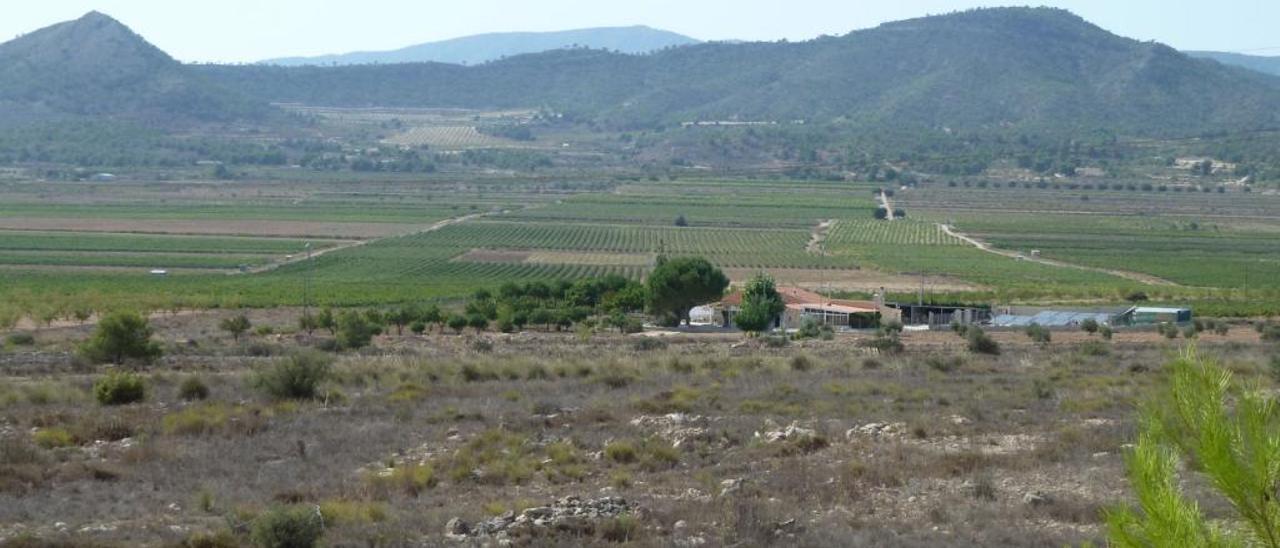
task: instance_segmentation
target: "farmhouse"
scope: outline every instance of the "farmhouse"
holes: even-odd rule
[[[774,319],[772,328],[785,330],[796,329],[809,320],[838,329],[860,329],[878,327],[882,321],[898,321],[900,314],[897,310],[886,307],[880,297],[872,301],[863,301],[832,299],[812,291],[796,287],[779,286],[777,290],[785,306],[784,312]],[[736,291],[723,298],[720,302],[709,305],[712,324],[723,327],[734,327],[734,318],[741,309],[744,292]]]

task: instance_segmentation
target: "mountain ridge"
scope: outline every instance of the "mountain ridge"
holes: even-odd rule
[[[264,60],[257,64],[284,66],[323,66],[365,64],[392,64],[418,62],[431,62],[455,64],[478,64],[516,55],[541,52],[575,46],[611,50],[629,54],[644,54],[670,47],[697,44],[698,40],[673,32],[641,25],[616,27],[598,27],[546,32],[501,32],[480,34],[424,43],[386,51],[360,51],[347,53],[299,57],[288,57]]]
[[[634,57],[595,50],[561,50],[517,56],[472,67],[428,63],[345,67],[199,67],[213,80],[251,96],[275,102],[297,102],[333,106],[429,106],[473,108],[544,108],[624,129],[665,126],[696,120],[831,121],[872,126],[1057,129],[1080,131],[1103,129],[1141,133],[1179,132],[1280,126],[1280,79],[1187,56],[1165,45],[1119,37],[1069,12],[1052,8],[989,8],[887,23],[874,28],[802,42],[704,43]]]
[[[1193,57],[1215,60],[1221,63],[1240,67],[1275,76],[1280,76],[1280,56],[1263,56],[1229,52],[1207,51],[1186,51],[1185,53]]]

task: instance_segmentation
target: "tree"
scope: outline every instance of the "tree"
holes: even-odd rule
[[[226,331],[232,335],[235,342],[238,342],[240,337],[252,327],[251,323],[248,317],[243,314],[233,317],[223,319],[219,324],[220,329]]]
[[[396,327],[398,336],[403,335],[403,330],[405,326],[411,324],[420,316],[419,312],[409,307],[402,306],[390,312],[386,315],[386,319]]]
[[[1233,382],[1231,373],[1210,360],[1201,358],[1192,347],[1170,365],[1169,381],[1164,396],[1144,406],[1138,440],[1126,458],[1129,480],[1137,496],[1140,512],[1125,505],[1112,509],[1106,514],[1111,545],[1125,547],[1170,546],[1280,546],[1280,503],[1274,492],[1280,481],[1280,416],[1276,411],[1276,400],[1255,385],[1241,386]],[[1182,487],[1179,475],[1183,463],[1187,472],[1206,476],[1208,485],[1231,504],[1234,518],[1209,520]]]
[[[320,327],[317,317],[312,315],[309,312],[305,312],[298,320],[299,328],[305,331],[310,336],[316,329]]]
[[[1096,320],[1092,318],[1088,318],[1081,322],[1081,329],[1085,332],[1090,334],[1094,334],[1098,332],[1100,328],[1100,324]]]
[[[128,359],[134,359],[149,362],[159,357],[163,352],[159,343],[151,340],[153,332],[147,319],[136,313],[130,312],[116,312],[107,315],[100,321],[92,337],[81,346],[81,354],[88,359],[97,363],[109,363],[121,364]]]
[[[437,305],[432,305],[420,313],[419,320],[427,324],[437,324],[442,329],[443,327],[444,317],[440,309]]]
[[[328,330],[331,335],[335,335],[337,324],[333,310],[329,308],[325,308],[320,313],[316,319],[317,325],[319,327]]]
[[[758,273],[748,282],[743,291],[743,297],[740,311],[735,315],[734,322],[741,329],[748,332],[757,333],[767,330],[771,325],[776,317],[785,310],[785,304],[777,291],[774,280],[766,274]]]
[[[874,218],[877,220],[887,220],[889,212],[887,208],[883,207],[878,207],[874,213]]]
[[[367,316],[354,311],[349,310],[341,314],[337,321],[337,341],[342,348],[351,349],[358,349],[369,345],[375,333],[375,326],[368,321]]]
[[[649,292],[649,305],[651,310],[658,315],[669,314],[687,323],[689,319],[689,312],[695,306],[709,302],[721,297],[730,283],[724,273],[703,258],[684,257],[671,259],[654,269],[647,281]]]
[[[488,327],[489,321],[485,316],[478,314],[473,314],[466,317],[467,326],[475,329],[477,333],[482,332]]]
[[[679,214],[676,218],[674,222],[674,226],[679,227],[688,227],[689,225],[687,220],[683,214]]]
[[[450,315],[447,321],[448,327],[454,330],[456,333],[461,334],[463,330],[467,327],[468,323],[466,318],[460,315]]]

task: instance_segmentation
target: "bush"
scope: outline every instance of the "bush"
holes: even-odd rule
[[[202,400],[206,399],[210,393],[209,387],[198,377],[192,376],[183,380],[179,387],[179,397],[184,401]]]
[[[896,334],[888,333],[879,333],[875,338],[859,342],[859,345],[866,348],[873,348],[884,354],[895,354],[900,353],[906,348]]]
[[[376,332],[376,326],[369,322],[367,317],[354,311],[346,311],[337,319],[337,342],[343,349],[358,349],[369,345]]]
[[[253,543],[262,548],[308,548],[316,546],[323,533],[322,519],[315,508],[305,506],[276,507],[258,516],[253,522],[250,537]]]
[[[315,352],[300,352],[285,359],[277,361],[267,369],[258,373],[254,380],[254,385],[275,399],[291,399],[300,400],[313,399],[317,396],[319,387],[329,376],[331,362],[329,357]]]
[[[1100,341],[1092,340],[1081,345],[1080,350],[1081,354],[1087,356],[1102,357],[1110,355],[1110,349],[1108,345]]]
[[[1111,340],[1113,337],[1113,330],[1108,326],[1101,326],[1099,330],[1100,336],[1105,340]]]
[[[1032,324],[1025,329],[1026,335],[1033,341],[1040,344],[1047,344],[1051,342],[1051,331],[1045,327],[1038,324]]]
[[[793,337],[798,340],[805,339],[818,338],[821,334],[821,326],[817,321],[811,318],[806,318],[802,323],[800,328],[797,331]]]
[[[969,326],[966,331],[966,338],[968,342],[968,348],[970,352],[992,355],[1000,355],[1000,348],[998,343],[991,338],[980,328],[976,326]]]
[[[9,344],[17,346],[31,346],[35,344],[35,339],[33,335],[29,333],[12,333],[6,337],[6,340]]]
[[[1100,327],[1099,321],[1098,323],[1094,318],[1090,318],[1083,321],[1080,325],[1081,329],[1085,332],[1091,334],[1097,333]]]
[[[33,434],[33,441],[38,446],[47,449],[52,449],[71,446],[75,444],[74,438],[70,432],[63,428],[58,428],[48,428],[39,430]]]
[[[227,332],[233,336],[233,340],[238,342],[241,336],[250,329],[252,325],[248,317],[244,313],[230,318],[223,319],[219,324],[220,329]]]
[[[427,324],[422,321],[414,321],[410,326],[410,330],[413,334],[417,335],[421,335],[425,332],[427,328]]]
[[[633,443],[626,441],[614,441],[605,446],[604,451],[604,457],[608,460],[615,463],[622,464],[632,463],[638,460],[638,451]]]
[[[121,405],[139,402],[145,399],[146,390],[143,378],[137,374],[116,372],[108,375],[95,382],[93,389],[95,398],[101,405]]]
[[[121,364],[128,359],[134,359],[149,362],[157,358],[163,353],[159,344],[150,340],[153,332],[147,319],[135,313],[118,312],[107,315],[100,321],[92,337],[81,346],[80,351],[85,358],[96,363],[109,363]]]
[[[633,350],[640,352],[652,351],[665,349],[668,347],[668,343],[660,338],[654,337],[639,337],[631,343]]]
[[[963,359],[959,356],[950,356],[932,355],[925,358],[925,363],[929,368],[940,372],[948,373],[958,370],[963,364]]]
[[[813,360],[806,355],[800,354],[792,357],[789,361],[789,363],[791,370],[799,372],[806,372],[811,370],[814,366]]]

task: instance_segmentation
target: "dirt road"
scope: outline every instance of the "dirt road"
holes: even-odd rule
[[[309,256],[305,253],[296,254],[286,260],[254,268],[236,274],[256,274],[271,271],[285,265],[303,261],[336,251],[366,245],[379,239],[370,239],[351,242],[311,252]],[[387,237],[396,237],[427,233],[439,230],[450,225],[465,222],[485,215],[488,213],[477,213],[469,215],[442,220],[420,230],[411,231],[406,233]]]
[[[877,199],[881,205],[886,211],[886,220],[891,221],[895,220],[894,209],[890,198],[886,192],[883,190],[877,194]]]
[[[957,238],[983,251],[997,255],[1018,260],[1024,260],[1048,266],[1063,268],[1069,268],[1106,274],[1150,285],[1171,286],[1180,286],[1177,283],[1158,277],[1143,273],[1086,266],[1067,262],[1024,255],[1018,252],[994,248],[988,244],[972,237],[956,231],[947,224],[940,223],[936,225],[947,234]]]

